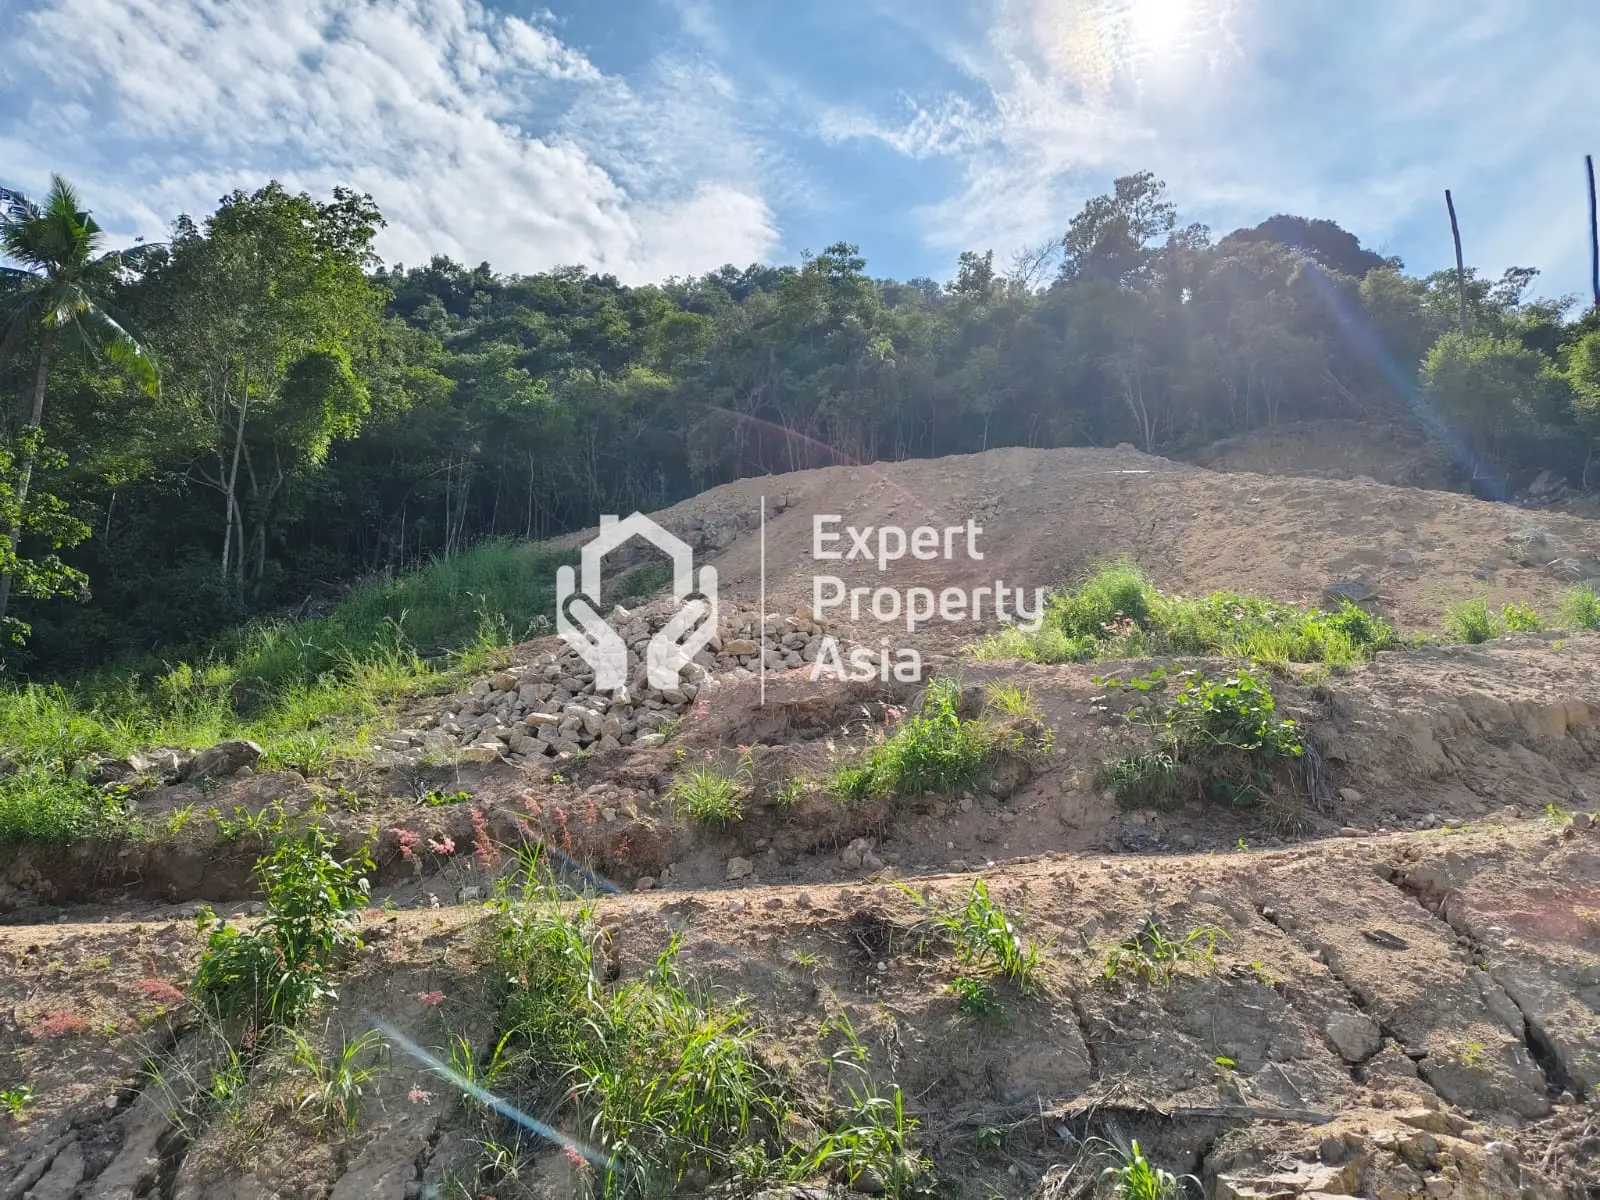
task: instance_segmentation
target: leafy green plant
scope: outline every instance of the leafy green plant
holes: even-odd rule
[[[36,1103],[37,1098],[34,1089],[29,1085],[24,1084],[17,1087],[0,1090],[0,1110],[14,1118],[19,1118],[24,1110]]]
[[[1495,620],[1484,600],[1479,597],[1452,604],[1446,611],[1444,621],[1447,632],[1454,641],[1469,644],[1481,644],[1494,638],[1498,631]]]
[[[218,808],[207,809],[207,815],[216,826],[220,840],[230,843],[247,839],[265,842],[282,833],[288,824],[288,815],[282,800],[278,799],[253,814],[241,806],[234,806],[232,817],[225,816]]]
[[[430,807],[442,807],[467,802],[472,799],[472,793],[464,790],[446,793],[436,789],[431,789],[423,797],[423,803]]]
[[[1104,1170],[1102,1178],[1116,1200],[1177,1200],[1182,1194],[1182,1184],[1177,1176],[1152,1164],[1143,1153],[1136,1139],[1126,1150],[1107,1143],[1104,1155],[1112,1160],[1112,1164]]]
[[[217,920],[209,909],[203,910],[197,924],[206,941],[197,970],[194,993],[218,1018],[243,1018],[258,1032],[276,1027],[291,1028],[318,1000],[335,994],[325,979],[338,954],[359,944],[354,913],[369,895],[370,855],[364,848],[345,861],[334,857],[332,841],[318,828],[312,828],[298,838],[280,838],[270,852],[257,862],[255,872],[265,900],[266,916],[249,932]]]
[[[1192,928],[1180,940],[1169,936],[1153,917],[1147,919],[1136,933],[1110,949],[1102,969],[1102,979],[1109,983],[1127,975],[1143,985],[1165,987],[1171,983],[1179,968],[1186,964],[1195,964],[1208,969],[1215,965],[1216,942],[1228,935],[1216,925],[1203,925]]]
[[[1511,602],[1503,606],[1500,619],[1502,625],[1509,633],[1529,633],[1541,631],[1544,627],[1543,622],[1536,610],[1529,606]]]
[[[297,1104],[299,1111],[311,1110],[322,1122],[337,1121],[352,1133],[358,1123],[365,1091],[383,1069],[388,1043],[375,1028],[355,1038],[342,1040],[335,1055],[325,1056],[299,1032],[290,1032],[292,1061],[309,1077],[309,1084],[302,1089]]]
[[[1196,671],[1182,671],[1173,676],[1163,667],[1145,676],[1126,680],[1096,676],[1095,683],[1149,696],[1129,710],[1126,719],[1156,731],[1158,744],[1154,749],[1113,763],[1103,770],[1100,778],[1126,807],[1169,807],[1181,798],[1187,768],[1201,792],[1240,805],[1260,803],[1272,789],[1274,768],[1304,753],[1295,721],[1277,716],[1273,692],[1250,670],[1242,669],[1220,678],[1210,678]]]
[[[1564,627],[1579,630],[1600,630],[1600,596],[1591,585],[1579,585],[1564,591],[1559,602],[1559,615]]]
[[[968,975],[959,975],[950,982],[946,989],[956,998],[957,1007],[961,1012],[982,1017],[1003,1014],[1004,1008],[992,986],[984,979]]]
[[[948,939],[963,967],[978,974],[994,973],[1011,982],[1025,995],[1037,991],[1043,984],[1042,949],[1038,943],[1025,943],[1007,914],[990,896],[985,881],[980,878],[973,881],[963,899],[955,906],[939,909],[904,884],[901,889],[918,904],[931,912],[933,928]]]

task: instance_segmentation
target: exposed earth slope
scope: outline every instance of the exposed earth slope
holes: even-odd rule
[[[374,757],[311,777],[244,766],[202,785],[181,757],[128,769],[156,838],[138,843],[7,849],[0,864],[0,1098],[0,1197],[567,1196],[600,1191],[616,1162],[616,1105],[656,1085],[746,1071],[760,1161],[721,1145],[655,1163],[627,1194],[812,1196],[872,1193],[1060,1198],[1106,1191],[1095,1139],[1138,1143],[1153,1161],[1215,1197],[1586,1197],[1600,1185],[1600,635],[1562,631],[1392,650],[1352,667],[1260,671],[1311,753],[1262,784],[1265,803],[1232,806],[1189,793],[1159,808],[1117,804],[1103,769],[1150,746],[1150,730],[1126,718],[1140,697],[1107,685],[1173,661],[971,662],[959,650],[993,622],[936,622],[892,635],[956,682],[960,714],[998,739],[982,773],[947,789],[841,800],[836,775],[915,716],[921,684],[809,678],[824,634],[875,647],[888,624],[808,611],[818,569],[860,588],[1057,587],[1100,557],[1130,555],[1167,592],[1226,590],[1315,605],[1332,584],[1364,584],[1369,605],[1404,630],[1438,632],[1446,606],[1474,595],[1552,610],[1563,586],[1600,575],[1600,535],[1590,521],[1376,483],[1224,474],[1122,451],[1003,451],[965,458],[814,471],[721,487],[657,515],[718,570],[725,626],[686,688],[597,701],[582,668],[554,637],[510,648],[500,669],[465,693],[419,700]],[[374,854],[372,897],[297,1043],[204,1021],[190,1001],[202,900],[251,930],[264,912],[250,869],[274,838],[315,823]],[[606,1070],[638,1069],[624,1088],[533,1048],[524,1006],[555,985],[517,932],[578,930],[563,959],[583,985],[568,1004],[628,1047]],[[814,562],[814,517],[856,526],[980,527],[981,559]],[[541,843],[556,878],[594,898],[586,913],[517,886],[515,849]],[[684,1065],[685,1027],[710,1013],[724,1074]],[[738,809],[707,820],[692,772],[727,780]],[[675,608],[661,601],[613,619],[635,647]],[[198,813],[267,812],[274,830],[222,830]],[[484,1106],[473,1080],[552,1132]],[[1239,665],[1199,656],[1180,664],[1222,678]],[[768,620],[756,610],[764,552]]]

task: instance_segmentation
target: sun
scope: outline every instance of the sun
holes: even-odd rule
[[[1191,11],[1191,0],[1128,0],[1126,14],[1130,37],[1135,44],[1149,50],[1160,50],[1171,46],[1179,39]]]

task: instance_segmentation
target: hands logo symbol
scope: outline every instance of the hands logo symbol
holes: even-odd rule
[[[701,567],[697,586],[690,546],[637,511],[622,521],[614,515],[601,516],[599,534],[581,550],[581,595],[574,569],[566,566],[557,570],[557,632],[594,669],[596,690],[616,693],[626,687],[628,676],[628,649],[621,636],[595,611],[601,597],[601,563],[605,555],[639,535],[673,559],[673,595],[682,608],[649,642],[646,658],[650,686],[663,690],[677,686],[683,668],[708,644],[718,625],[717,574],[714,567]]]

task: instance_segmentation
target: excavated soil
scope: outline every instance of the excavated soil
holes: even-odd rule
[[[30,1087],[32,1104],[0,1119],[0,1200],[90,1197],[438,1196],[483,1153],[483,1132],[418,1054],[445,1056],[454,1037],[485,1055],[497,1036],[483,897],[512,864],[511,848],[539,840],[593,891],[621,979],[640,977],[675,934],[682,968],[701,984],[748,1000],[773,1061],[804,1061],[825,1018],[846,1015],[872,1051],[872,1072],[901,1086],[947,1196],[1056,1198],[1082,1194],[1067,1170],[1088,1137],[1137,1138],[1156,1160],[1224,1200],[1302,1195],[1578,1200],[1600,1191],[1600,636],[1528,634],[1480,646],[1407,648],[1350,670],[1295,670],[1270,680],[1281,711],[1299,721],[1317,770],[1286,777],[1279,804],[1123,812],[1096,782],[1103,765],[1144,745],[1123,697],[1096,677],[1142,674],[1153,661],[1054,666],[955,661],[953,651],[989,626],[962,622],[894,636],[956,675],[970,712],[996,680],[1027,688],[1054,745],[1009,757],[968,792],[843,809],[821,784],[831,763],[875,741],[919,695],[911,682],[811,680],[806,670],[731,673],[658,747],[620,746],[558,762],[348,763],[315,780],[271,771],[228,779],[212,794],[168,783],[139,799],[149,825],[184,807],[283,811],[287,829],[315,819],[378,860],[364,936],[315,1035],[330,1044],[377,1026],[390,1038],[390,1060],[349,1133],[287,1109],[250,1124],[175,1118],[172,1081],[218,1053],[182,1002],[199,948],[193,917],[201,901],[248,918],[257,838],[222,842],[208,821],[157,841],[6,854],[0,877],[0,1094]],[[806,606],[818,565],[855,586],[1058,585],[1099,556],[1129,553],[1167,590],[1228,589],[1315,604],[1328,584],[1359,578],[1377,591],[1374,607],[1408,630],[1436,628],[1446,605],[1472,594],[1551,607],[1561,586],[1600,573],[1591,522],[1377,483],[1222,474],[1123,451],[1004,451],[966,458],[807,472],[719,488],[663,514],[718,570],[725,593],[755,602],[764,542],[769,612]],[[954,903],[978,877],[1042,951],[1046,986],[1035,997],[1006,993],[1004,1020],[975,1021],[946,989],[959,965],[929,941],[917,899]],[[855,525],[981,525],[982,560],[812,563],[812,516],[824,511]],[[1215,960],[1187,963],[1167,988],[1102,974],[1108,952],[1150,918],[1171,933],[1217,928]],[[741,762],[750,782],[745,819],[710,830],[675,810],[670,784],[688,765]],[[576,1196],[581,1181],[554,1147],[498,1195]],[[512,648],[511,663],[535,662],[549,639]],[[851,632],[869,642],[886,631],[863,620]]]

